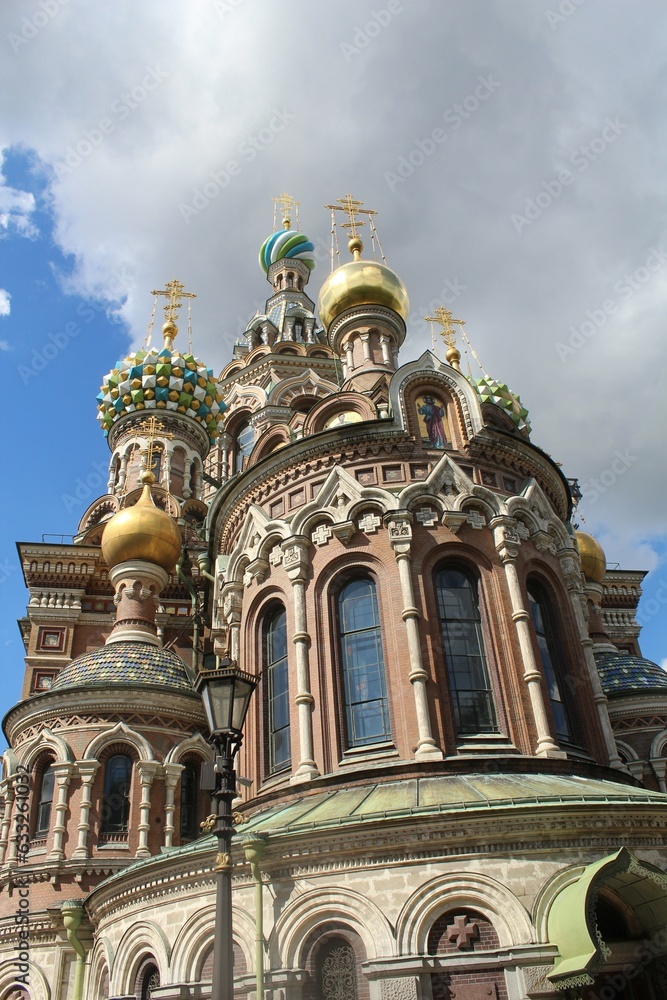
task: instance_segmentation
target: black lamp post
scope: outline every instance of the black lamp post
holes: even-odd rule
[[[231,873],[231,841],[234,830],[231,805],[236,793],[236,775],[234,769],[234,758],[242,742],[242,729],[252,694],[260,678],[240,670],[235,662],[224,658],[217,668],[201,670],[195,682],[195,690],[201,695],[211,734],[211,741],[216,749],[214,802],[215,809],[206,828],[217,836],[218,848],[215,865],[216,876],[216,901],[212,988],[212,1000],[233,1000],[233,959]]]

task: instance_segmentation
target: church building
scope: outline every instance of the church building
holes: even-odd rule
[[[456,338],[464,325],[443,308],[436,311],[447,353],[403,357],[409,311],[407,289],[379,252],[372,212],[347,195],[331,211],[345,210],[350,260],[333,268],[311,300],[315,246],[292,222],[293,200],[285,198],[284,221],[260,246],[260,267],[270,287],[264,312],[253,317],[219,376],[198,359],[178,327],[180,309],[193,298],[177,280],[155,295],[166,303],[160,343],[122,358],[103,379],[97,411],[110,451],[107,491],[84,514],[70,543],[19,543],[29,604],[21,628],[26,650],[23,696],[2,721],[7,742],[0,787],[0,1000],[203,1000],[210,996],[215,904],[215,838],[200,827],[212,808],[202,774],[213,753],[196,679],[199,669],[228,657],[260,680],[252,699],[235,768],[240,776],[233,855],[234,996],[256,1000],[260,969],[266,1000],[661,1000],[667,999],[667,672],[641,655],[636,617],[644,572],[609,569],[598,541],[575,528],[576,484],[533,439],[527,409],[503,381],[464,374]],[[360,238],[370,228],[370,253]]]

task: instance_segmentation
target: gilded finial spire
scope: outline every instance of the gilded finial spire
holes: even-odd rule
[[[461,328],[465,325],[465,321],[453,318],[452,311],[445,308],[439,305],[434,311],[434,315],[425,317],[426,322],[437,323],[442,327],[440,333],[442,338],[448,347],[446,354],[446,359],[455,370],[460,371],[459,363],[461,357],[460,353],[456,347],[456,332],[455,325]]]
[[[164,290],[153,290],[152,295],[157,296],[165,296],[167,300],[163,307],[166,319],[162,329],[165,340],[165,346],[170,350],[175,337],[178,332],[178,327],[176,323],[183,299],[192,299],[196,297],[195,293],[191,293],[184,291],[185,286],[179,281],[175,279],[167,283]]]
[[[297,222],[297,226],[299,225],[298,208],[301,203],[287,193],[282,193],[281,195],[272,198],[274,205],[274,229],[277,228],[277,208],[280,207],[282,214],[282,225],[285,230],[289,230],[292,224],[292,212],[294,211]]]
[[[353,255],[355,261],[360,260],[363,243],[356,230],[366,223],[357,219],[358,215],[369,215],[369,221],[372,222],[372,216],[377,215],[376,211],[363,207],[362,201],[353,198],[350,193],[341,198],[337,199],[337,204],[324,206],[329,210],[345,212],[348,216],[349,221],[342,224],[343,228],[349,229],[351,238],[348,243],[348,248]]]

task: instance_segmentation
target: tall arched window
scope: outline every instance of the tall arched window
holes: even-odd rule
[[[267,703],[269,734],[269,767],[271,772],[279,771],[289,766],[291,761],[290,744],[290,715],[287,650],[286,614],[284,608],[280,607],[275,609],[266,622],[264,636],[264,658],[267,681]]]
[[[562,697],[559,681],[560,665],[555,633],[553,609],[547,593],[541,585],[534,580],[529,582],[528,589],[529,605],[542,665],[547,686],[556,733],[559,738],[568,741],[571,737],[571,728],[568,720],[566,706]]]
[[[250,423],[247,421],[241,425],[236,434],[235,453],[235,472],[242,471],[244,459],[251,453],[254,445],[254,431]]]
[[[127,831],[129,816],[129,798],[132,768],[132,760],[125,754],[115,754],[106,761],[105,771],[101,829],[101,833],[123,833]]]
[[[55,781],[55,776],[53,765],[49,764],[44,770],[41,776],[40,788],[34,835],[37,838],[42,838],[47,836],[49,832]]]
[[[198,822],[199,818],[198,813],[199,782],[198,777],[198,766],[191,762],[187,762],[181,774],[180,815],[180,834],[182,839],[195,839],[199,832]]]
[[[347,583],[340,592],[338,598],[338,619],[348,746],[353,747],[386,741],[391,738],[380,624],[375,584],[369,578],[356,578]]]
[[[441,629],[441,633],[457,732],[462,735],[497,732],[498,728],[482,632],[476,580],[463,569],[446,567],[436,572],[435,585]]]

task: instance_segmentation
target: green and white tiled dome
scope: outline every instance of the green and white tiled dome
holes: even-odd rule
[[[510,390],[508,385],[487,377],[469,378],[476,388],[482,403],[493,403],[505,412],[515,424],[517,429],[529,436],[531,427],[528,418],[528,411],[523,405],[518,395]]]
[[[106,435],[117,419],[131,412],[146,410],[162,410],[180,413],[195,420],[205,428],[211,441],[217,436],[219,419],[225,407],[212,371],[194,356],[167,346],[160,350],[156,348],[134,352],[119,362],[104,379],[98,397],[98,418]]]

